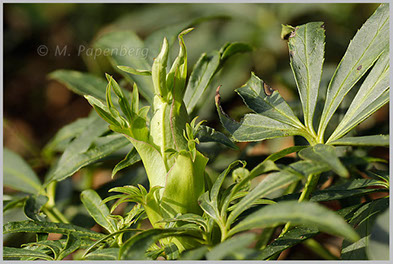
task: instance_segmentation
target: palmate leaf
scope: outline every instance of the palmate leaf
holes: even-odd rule
[[[317,227],[321,231],[347,238],[348,240],[355,241],[359,239],[358,235],[345,221],[345,220],[334,212],[327,209],[322,206],[315,203],[309,202],[286,201],[271,205],[268,205],[246,217],[228,232],[232,235],[242,231],[249,230],[255,228],[261,228],[275,226],[289,222],[294,225],[312,225]]]
[[[294,28],[290,34],[288,43],[290,59],[290,64],[293,72],[300,96],[306,126],[313,131],[313,117],[318,97],[319,86],[322,73],[322,67],[324,59],[325,32],[322,22],[313,22]]]
[[[389,33],[389,4],[382,4],[364,24],[355,36],[349,45],[347,50],[329,84],[325,103],[318,129],[318,134],[321,140],[324,134],[324,132],[330,120],[345,96],[374,63],[383,52],[388,49]]]
[[[4,166],[3,171],[4,175],[3,182],[4,186],[7,186],[17,190],[33,194],[37,194],[42,188],[41,183],[34,171],[31,168],[21,157],[7,148],[3,148],[4,158],[3,162]]]
[[[247,83],[241,87],[235,90],[242,98],[245,104],[252,110],[257,113],[280,122],[299,129],[303,128],[302,124],[295,115],[292,110],[289,106],[281,96],[278,91],[272,90],[264,81],[259,78],[253,73],[251,73],[251,77]]]
[[[342,120],[330,137],[327,141],[327,143],[339,139],[353,128],[372,114],[389,101],[389,52],[385,51],[380,57],[363,83]]]
[[[220,104],[219,86],[217,90],[215,101],[220,120],[225,129],[230,133],[235,141],[245,142],[256,141],[280,137],[295,135],[301,135],[309,139],[310,138],[304,127],[294,114],[292,110],[277,91],[272,90],[270,87],[256,76],[253,74],[246,85],[236,90],[250,109],[258,114],[246,114],[240,122],[235,121],[225,114]]]
[[[117,227],[115,221],[109,217],[110,213],[108,207],[104,204],[103,204],[102,200],[98,194],[93,190],[86,190],[81,193],[81,200],[85,207],[89,213],[97,223],[103,227],[110,233],[117,231]]]

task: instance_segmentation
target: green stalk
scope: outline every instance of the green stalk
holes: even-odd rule
[[[314,190],[318,182],[320,175],[321,174],[310,174],[307,179],[307,181],[303,190],[298,200],[298,202],[301,202],[309,199],[310,195]],[[281,232],[279,236],[280,237],[281,237],[288,232],[291,227],[291,223],[289,221],[284,227]],[[279,257],[279,254],[276,254],[269,258],[269,260],[276,259]]]
[[[48,217],[52,222],[61,223],[69,223],[69,222],[65,216],[56,208],[55,203],[55,194],[57,182],[55,181],[48,184],[47,191],[48,202],[46,204],[43,208],[43,211]]]
[[[310,238],[303,242],[306,247],[307,247],[317,254],[325,260],[337,260],[340,259],[335,256],[329,251],[319,243],[319,242],[312,238]]]

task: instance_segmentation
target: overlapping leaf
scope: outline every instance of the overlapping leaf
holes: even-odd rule
[[[4,169],[3,167],[4,179],[3,184],[14,189],[33,194],[37,194],[41,189],[41,185],[40,181],[35,173],[31,168],[20,156],[4,147],[3,151],[4,155]]]
[[[319,86],[322,73],[322,67],[324,59],[324,48],[325,32],[322,22],[312,22],[295,28],[290,35],[288,43],[290,59],[290,63],[296,82],[302,104],[305,123],[308,128],[313,130],[313,117],[318,97]]]
[[[334,113],[345,96],[374,63],[383,52],[388,49],[389,33],[389,4],[382,4],[375,12],[364,24],[350,43],[346,52],[329,84],[324,109],[321,118],[318,131],[318,135],[322,137],[327,126]]]

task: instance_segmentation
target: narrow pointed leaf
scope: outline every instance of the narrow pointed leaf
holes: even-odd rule
[[[239,202],[234,209],[230,214],[227,221],[229,223],[233,223],[240,214],[247,209],[258,199],[266,197],[269,194],[276,190],[292,183],[301,179],[301,177],[297,174],[295,174],[289,171],[283,170],[284,171],[275,172],[270,174],[265,178],[250,192],[243,198]]]
[[[331,145],[352,146],[383,146],[388,147],[389,145],[389,135],[374,135],[370,136],[349,137],[347,137],[341,138],[330,142]]]
[[[361,238],[360,240],[356,241],[344,240],[342,247],[341,256],[343,260],[368,260],[367,251],[366,252],[368,245],[369,247],[371,231],[377,216],[389,208],[389,198],[382,198],[365,204],[355,212],[350,222],[351,225],[356,226],[355,230],[357,231]]]
[[[64,151],[65,149],[72,140],[73,139],[78,136],[90,126],[95,120],[100,118],[93,110],[89,116],[85,118],[80,118],[73,122],[63,127],[57,131],[55,135],[44,147],[43,152],[46,155],[50,155],[54,153],[52,152],[59,151]]]
[[[89,260],[118,260],[119,250],[119,248],[102,248],[104,249],[99,249],[92,252],[87,255],[84,259]]]
[[[58,163],[56,168],[48,175],[45,180],[45,185],[55,180],[59,181],[65,179],[73,174],[81,168],[93,163],[130,144],[130,143],[126,138],[121,135],[109,135],[104,137],[94,138],[92,133],[90,136],[93,140],[93,142],[89,139],[85,138],[89,136],[89,130],[86,130],[85,133],[73,141],[63,154]],[[78,148],[77,146],[81,141],[91,143],[85,148]],[[75,151],[73,150],[74,146],[77,150]],[[90,145],[94,143],[94,146]]]
[[[318,145],[308,147],[308,148],[304,149],[299,152],[299,156],[304,159],[318,162],[322,162],[326,164],[331,167],[331,169],[337,173],[339,175],[343,177],[347,177],[349,176],[349,172],[347,170],[336,155],[335,148],[332,146],[321,144],[316,144]]]
[[[39,233],[51,233],[64,234],[66,235],[71,232],[74,235],[82,238],[93,239],[100,239],[106,235],[99,233],[75,225],[69,224],[58,223],[48,222],[43,222],[33,221],[25,220],[27,221],[14,222],[10,222],[6,223],[3,227],[3,234],[12,233],[26,232]]]
[[[103,227],[110,233],[111,233],[115,232],[117,228],[116,225],[115,221],[109,217],[110,213],[108,208],[104,203],[103,205],[102,200],[98,194],[93,190],[86,190],[81,193],[81,200],[89,213],[97,223]]]
[[[40,181],[35,173],[27,163],[18,155],[7,148],[3,148],[4,160],[3,159],[4,164],[3,173],[4,173],[3,184],[14,189],[29,193],[35,194],[39,192],[41,188],[41,184]]]
[[[283,251],[288,248],[292,247],[318,234],[319,230],[313,226],[308,227],[297,226],[287,231],[283,236],[276,239],[264,248],[258,256],[257,259],[267,259],[272,256]]]
[[[81,245],[80,239],[70,233],[71,234],[68,234],[67,240],[65,246],[61,252],[59,254],[57,260],[61,260],[69,255],[78,249]]]
[[[220,54],[218,51],[214,51],[207,54],[203,54],[199,59],[194,66],[188,82],[184,97],[184,102],[186,106],[189,113],[193,111],[199,100],[210,83],[214,75],[220,64]]]
[[[93,47],[103,50],[108,50],[112,51],[108,55],[109,61],[116,70],[118,65],[127,66],[136,69],[150,69],[150,66],[147,61],[148,49],[144,47],[143,41],[132,31],[115,31],[103,35],[94,42]],[[153,86],[151,78],[132,74],[119,70],[119,73],[123,75],[127,79],[137,83],[141,93],[147,101],[152,102],[153,98]]]
[[[138,70],[131,67],[125,66],[117,66],[119,69],[128,73],[136,75],[149,76],[153,75],[152,74],[151,70]]]
[[[188,28],[190,29],[183,30],[178,36],[180,49],[178,55],[173,63],[171,68],[167,75],[166,85],[168,91],[173,93],[175,100],[182,100],[184,96],[185,89],[185,85],[187,74],[187,52],[183,37],[186,34],[193,30],[193,28]]]
[[[41,209],[47,202],[49,200],[47,196],[41,195],[35,195],[31,196],[26,200],[24,208],[24,212],[27,217],[32,220],[39,221],[45,221],[46,216],[42,213]]]
[[[236,54],[241,53],[250,52],[254,49],[249,45],[250,44],[238,42],[234,42],[232,43],[228,43],[223,46],[220,51],[221,55],[221,64],[225,62],[227,59]]]
[[[256,237],[256,234],[252,233],[247,233],[237,236],[236,236],[219,244],[206,254],[207,260],[222,260],[226,258],[224,257],[230,257],[233,253],[237,251],[241,251],[245,249],[253,242]]]
[[[122,245],[119,252],[119,259],[124,260],[144,260],[148,259],[146,255],[147,250],[153,243],[162,238],[170,236],[174,236],[185,235],[191,231],[177,229],[150,229],[133,236]]]
[[[301,133],[299,129],[289,125],[280,122],[265,116],[257,114],[246,114],[240,122],[231,119],[223,110],[220,104],[220,98],[217,92],[216,99],[216,106],[220,120],[225,129],[230,133],[235,141],[240,142],[244,142],[259,141],[269,139],[294,135],[297,135]]]
[[[136,149],[135,148],[131,148],[133,149],[126,155],[126,157],[115,166],[112,171],[112,179],[116,174],[117,172],[134,164],[140,161],[141,159]]]
[[[269,86],[262,80],[252,73],[251,77],[247,83],[240,88],[236,89],[236,91],[242,98],[245,103],[250,109],[259,114],[294,128],[302,128],[303,126],[298,119],[294,114],[292,110],[281,96],[278,91],[274,90]]]
[[[386,103],[388,102],[389,98],[388,90],[390,85],[389,80],[389,52],[387,51],[382,54],[361,86],[345,115],[327,142],[333,141],[340,138],[355,127],[358,124],[364,120],[376,111]]]
[[[346,52],[329,84],[325,104],[319,125],[318,134],[323,135],[328,123],[341,102],[345,96],[351,89],[368,70],[385,50],[388,49],[389,33],[389,4],[381,4],[371,17],[369,18],[357,33],[349,45]]]
[[[346,238],[352,241],[355,241],[359,239],[358,235],[346,221],[336,213],[318,204],[310,202],[305,202],[299,203],[296,201],[286,201],[275,204],[266,206],[248,216],[244,219],[229,232],[232,235],[239,232],[256,228],[261,228],[274,226],[290,222],[294,225],[312,225],[317,227],[320,231]]]
[[[18,258],[18,259],[27,257],[30,258],[46,260],[53,260],[53,258],[46,254],[38,251],[37,250],[33,250],[18,248],[7,247],[3,247],[3,258],[6,259],[14,258]]]
[[[201,125],[198,129],[195,137],[199,139],[200,142],[215,142],[220,143],[224,145],[233,149],[238,149],[238,148],[235,143],[230,140],[226,135],[218,131],[213,128],[207,126]]]
[[[325,31],[323,27],[323,22],[312,22],[295,28],[290,37],[288,43],[290,58],[290,63],[295,79],[300,96],[306,126],[312,128],[313,117],[318,97],[319,86],[322,73],[322,67],[324,59]]]
[[[152,68],[152,78],[153,82],[154,92],[155,95],[159,95],[165,98],[168,92],[166,82],[166,71],[169,49],[168,41],[165,37],[164,40],[162,44],[160,53],[158,54],[153,63]]]
[[[106,82],[105,79],[97,77],[97,76],[87,73],[80,72],[71,70],[57,70],[49,74],[49,78],[56,80],[65,85],[69,89],[75,93],[84,96],[90,95],[100,100],[105,101]]]
[[[134,114],[129,102],[125,95],[125,94],[122,89],[119,85],[112,77],[112,76],[107,75],[107,78],[109,83],[108,84],[110,88],[110,92],[113,90],[116,95],[118,98],[118,103],[123,113],[126,117],[129,122],[131,122],[132,119]]]

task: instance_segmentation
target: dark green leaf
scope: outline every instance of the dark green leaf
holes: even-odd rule
[[[388,147],[389,145],[389,135],[374,135],[370,136],[350,137],[346,137],[335,140],[330,142],[329,144],[333,145],[354,146],[383,146]]]
[[[197,138],[202,142],[217,142],[222,144],[233,149],[238,149],[238,147],[224,134],[218,131],[213,128],[207,126],[201,125],[199,127],[195,136]]]
[[[211,251],[206,254],[207,260],[222,260],[226,258],[224,257],[230,257],[234,252],[241,251],[248,247],[255,239],[256,238],[256,234],[252,233],[248,233],[237,236],[236,236],[221,243],[211,249]]]
[[[58,81],[63,84],[69,89],[77,94],[84,96],[89,95],[94,97],[100,100],[105,101],[105,94],[107,82],[102,78],[97,77],[94,75],[88,73],[84,73],[76,71],[68,70],[57,70],[49,74],[50,78]]]
[[[225,62],[228,58],[238,53],[240,53],[251,52],[253,49],[249,44],[245,43],[238,42],[234,42],[232,43],[228,43],[225,45],[223,47],[220,51],[221,55],[221,63]]]
[[[313,117],[317,102],[319,88],[322,72],[322,67],[324,59],[325,31],[322,26],[324,22],[312,22],[295,28],[290,37],[288,43],[290,59],[290,63],[295,79],[299,93],[302,105],[305,123],[308,128],[313,129]]]
[[[121,260],[147,260],[146,253],[147,249],[155,242],[160,239],[165,237],[172,236],[184,235],[190,232],[186,230],[176,229],[149,229],[138,234],[132,237],[123,244],[120,249],[119,254]]]
[[[312,237],[319,233],[318,229],[314,227],[306,227],[298,226],[291,229],[282,236],[276,239],[271,243],[264,248],[258,256],[257,259],[267,259],[272,256],[283,251],[288,248],[289,248],[306,240],[307,239]]]
[[[203,246],[198,248],[197,248],[186,251],[180,256],[179,260],[199,260],[203,259],[205,255],[208,251],[208,247],[207,246]]]
[[[115,176],[117,172],[134,164],[141,160],[141,159],[138,153],[135,148],[131,148],[133,149],[127,154],[125,158],[116,165],[112,171],[112,177],[114,177]]]
[[[208,86],[217,70],[220,64],[220,52],[214,51],[208,54],[203,53],[199,59],[194,66],[187,85],[184,97],[184,102],[186,106],[189,113],[191,113],[197,104],[199,100]]]
[[[346,52],[335,72],[329,84],[325,104],[319,125],[318,134],[322,137],[330,120],[345,96],[351,89],[368,70],[385,50],[388,49],[389,33],[389,4],[382,4],[357,32],[354,38],[350,43]]]
[[[69,232],[65,246],[59,254],[57,260],[61,260],[75,251],[81,246],[81,243],[79,239],[70,233]]]
[[[34,195],[29,197],[26,201],[24,208],[24,212],[27,217],[32,220],[39,221],[45,221],[46,217],[41,211],[42,208],[47,202],[49,200],[47,196],[41,195]]]
[[[99,249],[95,251],[88,254],[84,259],[89,260],[118,260],[119,250],[119,248],[105,248],[103,249]]]
[[[48,222],[43,222],[33,221],[25,220],[27,221],[14,222],[10,222],[6,223],[3,227],[3,234],[12,233],[26,232],[41,233],[54,233],[63,234],[68,235],[71,231],[73,235],[83,238],[92,239],[99,239],[105,236],[105,235],[75,225],[69,224],[58,223]]]
[[[119,134],[106,136],[99,138],[93,136],[101,133],[96,133],[88,134],[89,128],[86,132],[72,142],[61,157],[57,167],[46,179],[47,184],[54,180],[60,181],[73,174],[81,168],[109,155],[114,152],[130,144],[130,143],[126,138]],[[85,143],[94,144],[82,148]],[[97,130],[101,129],[96,127]]]
[[[103,227],[110,233],[117,231],[117,227],[115,221],[109,217],[110,213],[108,207],[104,204],[103,204],[101,199],[99,195],[93,190],[86,190],[81,193],[81,200],[88,211],[89,213],[97,223]]]
[[[355,242],[351,242],[347,240],[344,240],[342,245],[341,258],[344,260],[367,260],[368,258],[366,250],[369,244],[370,240],[370,234],[376,218],[379,214],[385,211],[389,206],[389,198],[383,198],[365,204],[359,209],[355,212],[350,222],[351,225],[356,226],[355,230],[357,231],[361,238],[361,239]]]
[[[240,222],[232,229],[229,232],[229,236],[239,232],[256,228],[261,228],[274,226],[290,222],[294,225],[315,225],[320,231],[344,237],[352,241],[356,241],[360,238],[355,231],[345,222],[343,218],[338,215],[334,212],[318,204],[310,202],[285,201],[275,204],[266,206],[248,216]]]
[[[343,177],[348,177],[349,173],[337,156],[336,151],[335,153],[335,148],[332,146],[321,144],[316,144],[318,145],[311,146],[302,150],[299,152],[299,156],[304,159],[319,162],[325,163],[327,165],[334,171],[339,175]]]
[[[295,115],[292,110],[289,106],[281,96],[278,91],[273,90],[262,80],[253,73],[252,72],[251,77],[247,83],[240,88],[236,89],[236,92],[240,95],[247,106],[255,112],[265,117],[265,121],[271,119],[278,122],[283,124],[283,126],[290,126],[294,129],[301,129],[304,127]]]
[[[350,106],[340,123],[327,141],[327,143],[339,139],[351,130],[357,125],[363,121],[389,101],[389,85],[390,87],[389,78],[389,51],[387,50],[382,54],[361,86],[355,97],[352,101]]]
[[[230,214],[228,218],[227,223],[232,224],[240,214],[251,206],[255,200],[262,198],[276,190],[292,183],[301,179],[300,176],[289,171],[283,170],[284,171],[275,172],[270,174],[265,178],[250,192],[238,203],[234,209]]]
[[[389,222],[390,224],[389,217],[389,211],[388,209],[384,212],[377,216],[373,227],[370,233],[370,238],[368,246],[366,250],[368,257],[372,260],[389,260]]]
[[[20,156],[4,147],[3,152],[4,157],[3,164],[4,164],[3,171],[3,182],[4,186],[10,187],[14,189],[29,193],[35,194],[39,192],[41,188],[41,184],[40,181],[35,173],[31,168]]]
[[[16,259],[25,258],[29,258],[47,260],[53,260],[53,258],[41,252],[35,250],[31,250],[18,248],[7,247],[3,247],[3,258],[6,259],[10,259],[18,258]]]
[[[100,118],[93,110],[88,118],[80,118],[73,122],[65,126],[58,130],[54,137],[47,143],[42,152],[50,156],[54,151],[64,151],[68,145],[74,138],[78,136],[90,126],[95,120]]]

